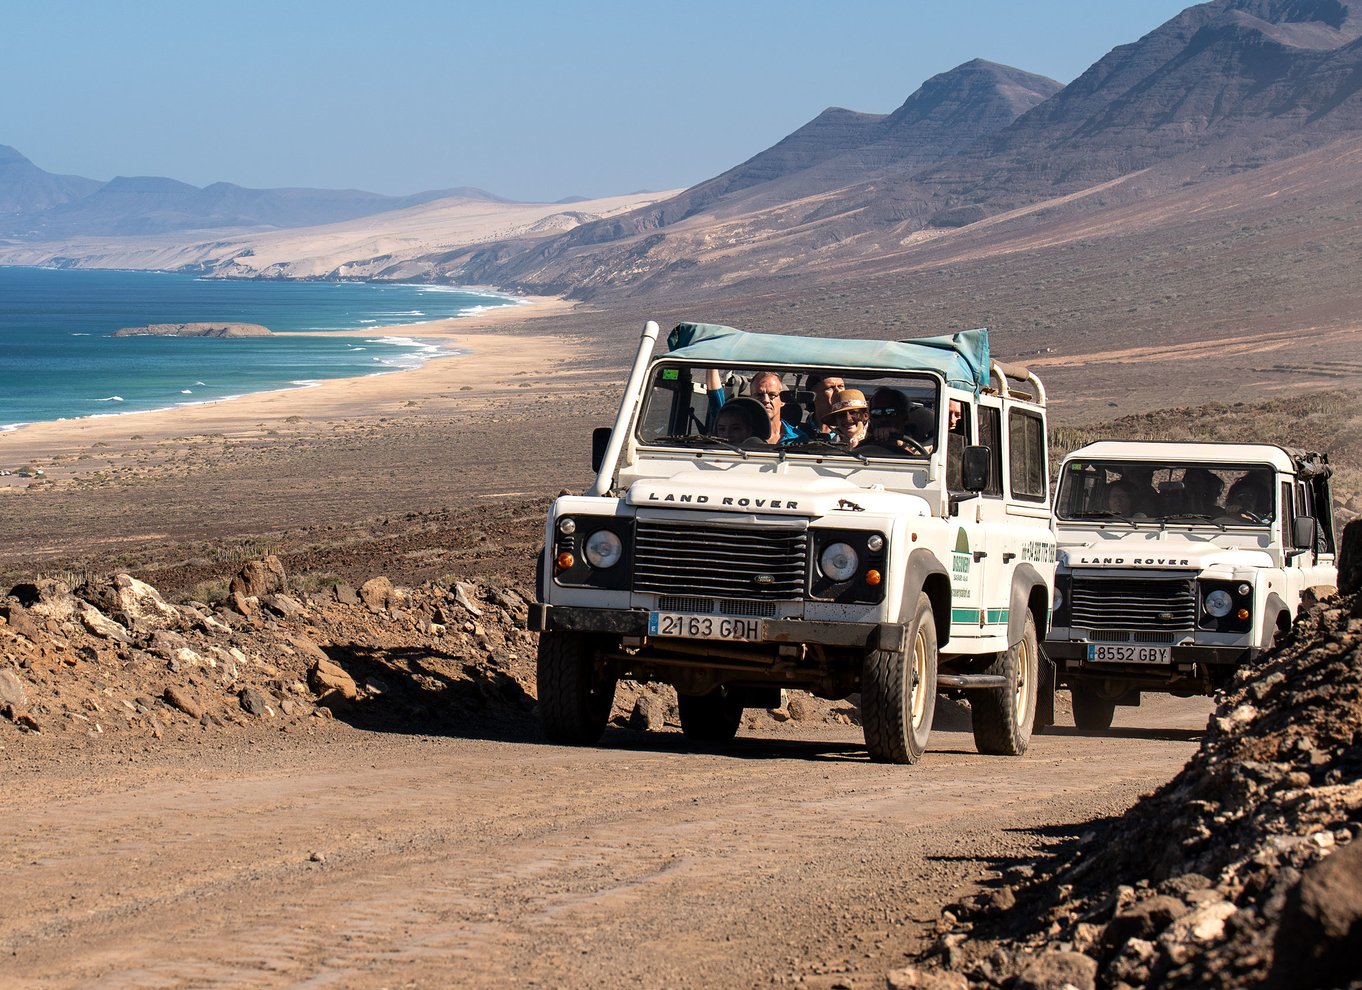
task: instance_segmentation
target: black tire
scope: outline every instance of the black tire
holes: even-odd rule
[[[1106,730],[1112,726],[1116,704],[1114,699],[1103,698],[1096,690],[1078,685],[1072,685],[1070,689],[1075,727],[1084,730]]]
[[[864,735],[870,758],[876,762],[910,764],[917,762],[925,752],[934,716],[938,654],[937,634],[930,598],[923,592],[919,597],[909,637],[909,647],[907,653],[875,649],[868,652],[864,661],[861,685],[861,704]]]
[[[1008,681],[1008,687],[971,691],[969,695],[972,727],[977,749],[983,754],[1016,756],[1026,753],[1034,727],[1037,695],[1040,686],[1038,642],[1033,616],[1027,611],[1022,638],[985,669],[983,673],[1004,675]]]
[[[702,745],[716,745],[729,742],[736,736],[744,710],[739,701],[722,686],[704,695],[678,695],[678,710],[683,733],[690,742]]]
[[[540,634],[537,661],[537,685],[541,723],[550,742],[567,745],[591,745],[599,741],[613,706],[616,687],[616,678],[601,676],[595,670],[596,652],[590,639],[581,633],[549,632]]]

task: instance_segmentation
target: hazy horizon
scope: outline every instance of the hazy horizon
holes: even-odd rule
[[[707,0],[681,8],[644,8],[613,1],[571,7],[535,1],[488,8],[422,2],[381,8],[335,8],[310,0],[281,7],[251,0],[223,10],[154,0],[127,9],[60,0],[10,11],[0,45],[0,82],[13,94],[0,137],[46,171],[103,180],[119,176],[164,176],[202,187],[220,181],[253,188],[312,187],[401,194],[468,185],[511,199],[543,202],[690,186],[750,158],[832,105],[870,113],[890,113],[928,78],[977,57],[1069,82],[1115,46],[1135,41],[1189,5],[1179,0],[1122,1],[1095,6],[1074,0],[1046,0],[1021,7],[1003,0],[970,0],[946,10],[926,3],[854,2],[837,7],[765,0],[732,8]]]

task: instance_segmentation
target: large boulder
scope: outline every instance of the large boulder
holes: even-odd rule
[[[270,555],[262,559],[248,561],[232,580],[229,586],[229,595],[249,598],[287,591],[287,580],[284,568],[277,556]]]
[[[155,588],[125,573],[120,573],[109,579],[84,584],[76,591],[80,597],[106,615],[129,627],[148,629],[174,627],[184,622],[180,612],[163,598]]]

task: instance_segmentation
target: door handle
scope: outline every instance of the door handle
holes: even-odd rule
[[[1004,563],[1008,563],[1016,558],[1017,554],[1013,552],[1004,552],[1002,559]]]
[[[983,559],[988,556],[987,551],[973,551],[973,561],[977,563]]]

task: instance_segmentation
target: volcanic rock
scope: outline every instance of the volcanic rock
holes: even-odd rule
[[[163,696],[167,703],[192,718],[200,718],[204,710],[186,690],[177,686],[172,686],[165,689]]]
[[[11,719],[28,707],[28,697],[24,684],[12,670],[0,670],[0,713]]]
[[[377,577],[365,582],[359,590],[360,600],[372,611],[377,612],[386,609],[393,601],[394,589],[390,580],[385,577]]]
[[[359,695],[359,689],[354,679],[342,668],[329,660],[317,660],[309,673],[309,681],[313,689],[323,696],[333,693],[347,701],[355,701]]]
[[[231,596],[239,595],[246,598],[262,596],[287,590],[287,580],[285,571],[278,557],[274,555],[269,555],[262,559],[248,561],[231,581],[228,591]]]

